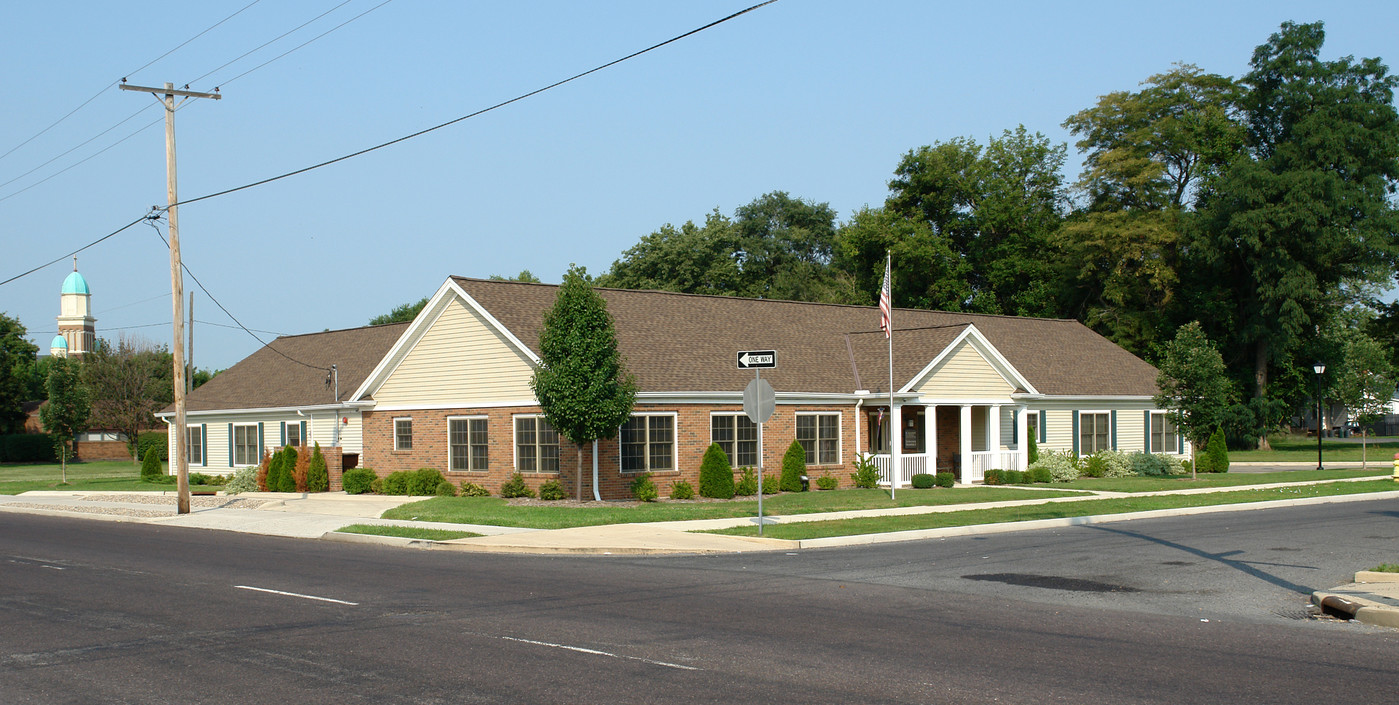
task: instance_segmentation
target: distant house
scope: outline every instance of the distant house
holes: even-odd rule
[[[696,483],[701,456],[710,443],[720,443],[736,467],[761,465],[772,473],[794,438],[806,449],[809,475],[829,474],[847,485],[857,455],[871,454],[889,482],[907,485],[914,473],[951,471],[963,482],[980,482],[989,468],[1024,469],[1031,435],[1041,447],[1087,455],[1104,448],[1184,455],[1190,449],[1163,410],[1154,407],[1156,369],[1074,320],[1044,319],[895,309],[893,349],[894,404],[890,405],[888,352],[876,308],[600,288],[616,324],[619,346],[640,386],[634,414],[613,439],[599,443],[597,496],[622,499],[636,474],[650,471],[663,493],[676,479]],[[189,394],[190,465],[220,472],[257,463],[264,450],[290,443],[318,443],[343,457],[343,466],[365,465],[380,473],[434,466],[455,482],[469,479],[494,491],[517,470],[534,486],[554,478],[573,488],[576,450],[549,427],[528,385],[539,358],[538,338],[557,286],[449,277],[413,322],[280,338]],[[777,350],[777,367],[762,373],[776,390],[777,411],[761,431],[742,413],[742,391],[754,372],[736,369],[738,350]],[[592,448],[584,448],[584,486],[592,493]],[[326,372],[333,363],[338,374],[339,390]]]

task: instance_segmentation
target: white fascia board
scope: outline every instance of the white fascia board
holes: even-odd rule
[[[928,377],[963,341],[969,342],[977,352],[987,359],[998,373],[1016,388],[1024,389],[1033,395],[1038,393],[1031,383],[990,343],[974,324],[969,323],[964,331],[960,334],[902,388],[900,392],[909,392]]]
[[[365,408],[372,408],[372,402],[348,402],[340,404],[333,404],[302,406],[224,409],[191,411],[186,411],[188,417],[205,416],[283,413],[302,411],[309,412],[316,412],[334,410],[348,410],[356,413]],[[174,413],[161,412],[153,415],[168,422],[174,417]]]
[[[398,412],[421,411],[452,409],[474,409],[524,407],[536,407],[540,405],[537,400],[531,398],[518,400],[486,402],[472,402],[468,401],[445,403],[378,405],[371,410],[376,412]]]
[[[1153,403],[1154,397],[1138,395],[1039,395],[1027,398],[1029,400],[1051,402],[1055,401],[1078,402],[1142,402]]]
[[[636,397],[636,404],[720,404],[729,405],[742,403],[743,390],[725,392],[639,392]],[[853,404],[856,400],[869,397],[862,395],[835,393],[803,392],[775,392],[775,401],[779,404]]]
[[[514,347],[537,367],[540,363],[539,358],[521,341],[463,289],[449,276],[414,320],[362,384],[349,399],[356,402],[374,394],[378,389],[406,358],[409,353],[446,310],[454,297],[458,297],[484,319]]]
[[[914,397],[903,402],[916,405],[939,406],[960,406],[964,405],[975,406],[1013,406],[1025,403],[1021,400],[1017,400],[1010,397],[958,397],[954,398],[942,397]]]

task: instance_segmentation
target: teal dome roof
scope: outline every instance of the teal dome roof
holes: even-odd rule
[[[50,348],[53,349],[67,349],[68,345],[66,339],[61,335],[56,335],[51,343]]]
[[[90,295],[90,291],[87,283],[84,277],[78,272],[74,271],[64,281],[61,294],[75,294]]]

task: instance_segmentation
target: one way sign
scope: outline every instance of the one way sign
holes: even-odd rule
[[[758,351],[739,351],[737,354],[737,365],[738,369],[776,368],[776,354],[775,350],[760,350]]]

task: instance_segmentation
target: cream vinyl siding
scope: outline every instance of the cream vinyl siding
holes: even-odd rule
[[[929,378],[916,390],[926,397],[957,398],[983,398],[1007,396],[1015,390],[979,352],[964,340],[932,373]]]
[[[454,300],[373,394],[376,403],[383,406],[472,404],[526,400],[534,398],[529,386],[534,367],[511,344],[474,311],[459,300]]]

